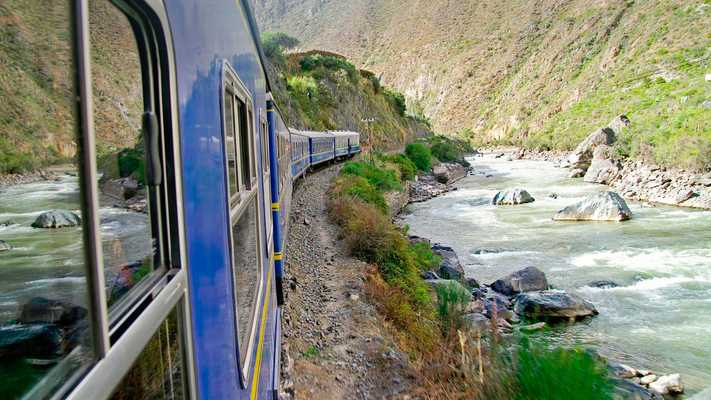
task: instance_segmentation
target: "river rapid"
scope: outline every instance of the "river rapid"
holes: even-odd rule
[[[604,185],[589,184],[567,177],[568,170],[557,168],[550,162],[521,160],[511,161],[488,155],[469,159],[476,173],[457,182],[458,190],[423,203],[411,204],[402,219],[410,228],[410,233],[452,246],[465,266],[466,275],[486,284],[525,266],[535,266],[544,271],[551,285],[580,295],[593,303],[600,312],[598,316],[573,325],[558,325],[542,335],[554,344],[577,345],[596,349],[603,355],[636,368],[649,369],[658,373],[681,373],[688,394],[699,394],[694,398],[711,398],[711,212],[628,202],[634,218],[623,223],[583,222],[556,222],[551,219],[556,211],[592,193],[608,189]],[[515,187],[526,189],[536,200],[532,203],[515,206],[492,206],[491,200],[497,191]],[[620,286],[604,289],[587,286],[595,280],[611,280]]]

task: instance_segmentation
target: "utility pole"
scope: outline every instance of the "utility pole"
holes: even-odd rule
[[[366,131],[368,135],[368,143],[370,156],[370,160],[371,164],[374,164],[373,151],[374,151],[372,143],[372,131],[370,128],[370,124],[371,124],[375,122],[375,118],[373,117],[369,117],[371,118],[363,118],[360,120],[366,124]]]

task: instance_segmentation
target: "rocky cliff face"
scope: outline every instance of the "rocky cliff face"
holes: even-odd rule
[[[595,127],[606,123],[615,115],[626,114],[636,123],[624,152],[658,162],[700,169],[711,157],[711,86],[703,77],[709,72],[711,7],[707,0],[539,0],[437,1],[409,0],[257,0],[257,14],[262,30],[283,31],[302,39],[303,48],[319,48],[342,53],[382,77],[384,81],[406,94],[410,110],[423,112],[432,119],[435,130],[448,133],[462,132],[479,140],[513,142],[546,149],[571,149]]]

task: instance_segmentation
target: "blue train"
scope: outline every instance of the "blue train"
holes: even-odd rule
[[[71,169],[56,179],[64,190],[52,205],[65,209],[16,214],[20,217],[38,219],[11,237],[0,229],[0,238],[11,242],[43,240],[44,259],[22,258],[22,248],[15,249],[14,271],[34,263],[53,263],[50,269],[37,267],[26,275],[2,269],[0,320],[0,373],[7,398],[136,399],[276,399],[279,383],[282,280],[293,182],[315,166],[353,156],[361,151],[358,132],[289,131],[272,97],[257,27],[248,0],[57,0],[41,7],[35,2],[18,0],[1,9],[9,26],[20,20],[25,23],[26,37],[42,39],[47,32],[60,32],[49,44],[54,63],[36,69],[58,75],[47,102],[48,117],[76,138],[66,150]]]

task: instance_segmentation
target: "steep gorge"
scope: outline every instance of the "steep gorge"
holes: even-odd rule
[[[406,0],[258,0],[257,15],[262,30],[283,31],[301,39],[303,49],[316,48],[345,54],[360,66],[382,76],[382,81],[406,94],[410,111],[431,117],[435,131],[452,134],[459,133],[478,141],[513,143],[545,149],[571,149],[593,129],[605,125],[613,116],[624,113],[634,122],[628,137],[621,142],[619,152],[664,164],[706,170],[711,159],[711,84],[704,78],[711,70],[711,3],[707,0],[539,0],[496,0],[475,2]]]

